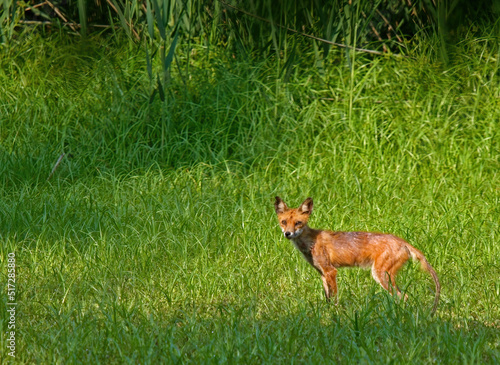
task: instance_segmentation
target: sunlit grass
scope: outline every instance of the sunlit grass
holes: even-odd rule
[[[8,252],[16,251],[18,270],[18,361],[49,363],[245,363],[418,362],[471,363],[498,362],[499,271],[498,123],[499,119],[498,67],[492,45],[477,41],[464,42],[457,51],[457,65],[447,69],[425,56],[398,60],[357,58],[355,79],[340,54],[323,77],[305,61],[285,84],[276,79],[271,60],[258,63],[220,58],[217,62],[203,53],[191,58],[191,79],[173,78],[166,102],[150,101],[151,90],[145,67],[122,48],[99,42],[96,55],[81,49],[81,44],[58,40],[10,50],[10,58],[2,59],[0,90],[0,225],[2,276]],[[341,230],[373,230],[398,234],[423,251],[441,279],[442,295],[437,315],[428,316],[434,295],[432,281],[412,263],[401,274],[401,286],[411,297],[405,306],[382,291],[367,271],[343,269],[339,274],[339,306],[325,304],[318,275],[281,236],[272,206],[276,194],[294,206],[310,195],[316,200],[311,226]],[[50,173],[61,153],[67,153],[49,181]],[[0,318],[5,314],[6,298],[1,295]]]

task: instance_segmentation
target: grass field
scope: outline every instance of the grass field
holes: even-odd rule
[[[271,58],[257,61],[195,46],[188,61],[180,51],[163,103],[158,96],[150,103],[152,87],[141,51],[125,42],[123,46],[101,38],[79,41],[66,36],[36,37],[5,48],[0,56],[0,250],[2,291],[0,303],[2,362],[50,364],[265,363],[462,363],[500,363],[499,133],[500,109],[500,54],[495,37],[470,35],[457,45],[446,67],[421,44],[406,59],[357,54],[350,66],[341,50],[319,69],[303,54],[286,84],[279,75],[283,60]],[[436,316],[429,315],[434,295],[433,281],[414,264],[405,265],[398,281],[410,298],[406,304],[392,298],[374,282],[368,270],[346,269],[339,271],[339,305],[325,303],[319,276],[281,234],[272,208],[275,194],[294,207],[311,195],[316,202],[311,227],[390,232],[402,237],[424,252],[440,277],[443,292]],[[16,358],[7,356],[7,257],[14,251],[16,259]],[[51,176],[56,161],[64,153],[64,157]]]

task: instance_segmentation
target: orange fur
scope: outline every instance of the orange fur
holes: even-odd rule
[[[331,297],[337,295],[337,285],[336,280],[337,268],[358,266],[371,268],[373,278],[385,289],[390,291],[394,288],[398,296],[402,296],[395,280],[398,270],[411,258],[420,261],[423,269],[431,274],[437,288],[433,308],[434,313],[438,304],[440,292],[440,284],[436,273],[420,251],[399,237],[389,234],[365,232],[337,232],[312,229],[307,224],[313,208],[313,199],[307,198],[297,209],[290,209],[280,198],[276,196],[275,208],[282,230],[286,238],[291,240],[304,257],[321,275],[326,298],[329,302]]]

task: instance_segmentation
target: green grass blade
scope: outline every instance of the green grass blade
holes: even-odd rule
[[[78,0],[78,4],[79,18],[81,29],[81,34],[86,37],[87,31],[87,18],[86,5],[87,1],[85,0]]]
[[[177,44],[179,36],[178,30],[176,30],[171,44],[168,53],[165,58],[163,66],[164,73],[167,73],[170,67],[173,60],[175,51]]]
[[[166,31],[167,23],[163,21],[162,12],[160,11],[159,0],[151,0],[154,10],[156,21],[157,26],[159,30],[161,38],[165,41],[166,39]],[[167,8],[163,8],[163,12],[167,12]]]
[[[155,39],[154,28],[154,20],[152,12],[151,3],[151,1],[156,1],[154,0],[146,0],[146,18],[148,29],[148,33],[151,39],[153,40]]]
[[[132,38],[132,35],[130,27],[124,15],[119,2],[116,0],[111,0],[112,4],[113,4],[120,21],[122,27],[125,31],[128,36]]]

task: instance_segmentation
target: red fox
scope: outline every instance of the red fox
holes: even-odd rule
[[[405,262],[411,258],[420,261],[422,268],[430,274],[435,282],[436,292],[432,313],[436,311],[440,293],[440,284],[436,273],[421,252],[402,239],[390,234],[363,232],[337,232],[312,229],[307,224],[313,209],[313,198],[307,198],[297,209],[290,209],[281,198],[275,197],[275,208],[283,234],[287,239],[291,240],[304,257],[321,275],[324,290],[327,302],[333,296],[337,296],[337,284],[336,280],[337,268],[342,267],[370,267],[373,278],[386,290],[390,292],[389,281],[400,298],[401,293],[395,282],[396,274]]]

